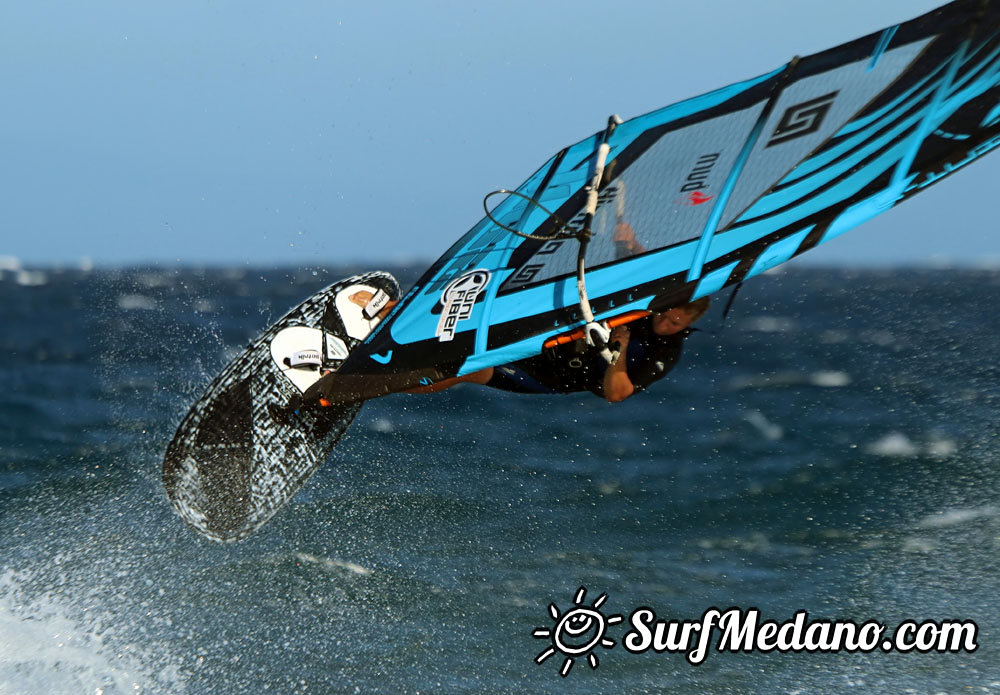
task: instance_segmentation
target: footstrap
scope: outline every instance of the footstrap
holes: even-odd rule
[[[370,321],[376,318],[390,300],[390,295],[379,288],[363,309],[363,314],[366,319]]]
[[[289,367],[296,368],[318,369],[322,364],[322,357],[319,351],[314,349],[307,349],[294,352],[289,358]]]

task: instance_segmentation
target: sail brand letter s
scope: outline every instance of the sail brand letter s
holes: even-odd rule
[[[478,269],[466,273],[449,283],[442,293],[441,298],[443,309],[435,334],[441,342],[452,341],[455,334],[457,323],[470,317],[477,297],[490,281],[491,275],[489,271],[482,269]]]
[[[835,91],[823,96],[801,103],[793,105],[786,110],[766,146],[770,147],[817,132],[820,128],[839,92]]]

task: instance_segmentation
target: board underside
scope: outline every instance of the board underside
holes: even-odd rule
[[[399,297],[399,286],[387,272],[372,272],[339,281],[307,299],[258,337],[216,377],[183,419],[164,456],[162,479],[171,503],[184,521],[209,540],[222,542],[235,541],[249,536],[291,498],[332,451],[361,408],[361,402],[326,408],[310,407],[291,411],[287,406],[303,394],[283,373],[271,355],[271,342],[282,330],[298,326],[318,329],[352,349],[361,341],[350,335],[334,299],[342,290],[358,285],[384,290],[394,299]]]

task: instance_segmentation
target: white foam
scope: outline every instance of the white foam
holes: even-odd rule
[[[920,454],[920,448],[916,445],[907,437],[903,434],[899,432],[892,432],[872,443],[868,445],[865,449],[868,453],[884,456],[895,457],[912,457]]]
[[[929,554],[935,552],[938,548],[937,544],[932,540],[924,538],[913,537],[905,540],[902,547],[902,551],[912,553]]]
[[[851,379],[850,375],[842,371],[834,371],[819,371],[814,373],[809,376],[809,383],[813,385],[828,388],[844,387],[851,383]]]
[[[243,352],[243,347],[236,345],[231,346],[225,346],[220,352],[221,360],[225,365],[232,361]],[[211,374],[206,376],[212,376]]]
[[[144,295],[134,294],[121,295],[118,299],[118,307],[123,310],[154,310],[157,305],[155,300]]]
[[[137,277],[137,281],[145,287],[150,289],[166,287],[170,285],[172,281],[166,274],[153,272],[155,273],[143,273]]]
[[[25,286],[41,286],[47,284],[48,278],[44,272],[38,271],[22,270],[17,270],[16,277],[16,281],[18,285]]]
[[[0,579],[0,693],[44,693],[48,695],[74,695],[81,693],[106,695],[147,692],[182,692],[186,689],[175,667],[168,665],[162,655],[151,654],[138,645],[109,645],[113,631],[94,617],[91,624],[80,624],[65,604],[65,598],[49,593],[27,599],[20,588],[27,581],[24,575],[8,570]]]
[[[7,271],[16,272],[22,268],[21,262],[19,258],[12,256],[0,255],[0,271]]]
[[[926,444],[926,453],[933,457],[942,458],[947,458],[956,454],[958,450],[957,444],[953,440],[941,437],[933,439]]]
[[[850,334],[847,331],[834,329],[823,330],[818,339],[823,343],[828,344],[838,344],[847,342],[852,339]]]
[[[1000,509],[994,505],[985,505],[980,507],[970,508],[956,508],[936,512],[925,517],[917,523],[917,528],[929,529],[944,528],[962,524],[979,519],[996,517]]]
[[[900,432],[891,432],[865,447],[866,452],[878,455],[894,457],[913,457],[923,455],[939,458],[945,458],[955,455],[959,449],[953,440],[937,436],[931,438],[923,443],[915,442]]]
[[[379,418],[373,422],[370,426],[373,431],[386,434],[391,433],[396,429],[393,424],[388,418]]]
[[[294,555],[299,561],[320,566],[329,569],[342,569],[359,575],[366,576],[372,574],[371,570],[355,563],[327,558],[322,558],[309,554],[298,552]]]
[[[760,411],[755,410],[744,413],[744,419],[757,429],[765,438],[771,441],[775,441],[779,440],[783,437],[784,431],[782,427],[769,421]]]
[[[849,385],[852,381],[850,375],[842,371],[829,370],[825,371],[821,370],[810,374],[798,371],[781,371],[768,374],[733,378],[728,387],[735,390],[740,390],[748,388],[762,388],[785,387],[806,384],[827,388],[843,387]]]
[[[793,320],[784,317],[762,316],[757,317],[750,317],[744,323],[747,330],[768,333],[784,333],[796,330],[797,325]]]

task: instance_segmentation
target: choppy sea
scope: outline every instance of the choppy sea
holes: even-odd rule
[[[312,292],[360,268],[270,270],[234,269],[5,270],[0,281],[0,694],[235,693],[1000,693],[1000,310],[1000,270],[797,270],[755,278],[743,289],[725,323],[717,306],[688,345],[681,367],[646,393],[614,406],[590,396],[518,396],[469,385],[432,396],[396,395],[368,403],[335,453],[288,506],[251,539],[231,546],[203,542],[174,515],[159,483],[161,457],[177,423],[211,377],[255,335]],[[761,617],[784,622],[803,609],[813,618],[864,621],[975,621],[979,649],[957,653],[842,653],[712,652],[696,667],[678,653],[629,653],[622,644],[631,612],[645,605],[663,619],[698,619],[709,607],[759,609]],[[532,635],[572,609],[581,586],[585,604],[627,619],[607,629],[596,670],[582,654],[563,678],[564,653],[536,662],[551,641]]]

